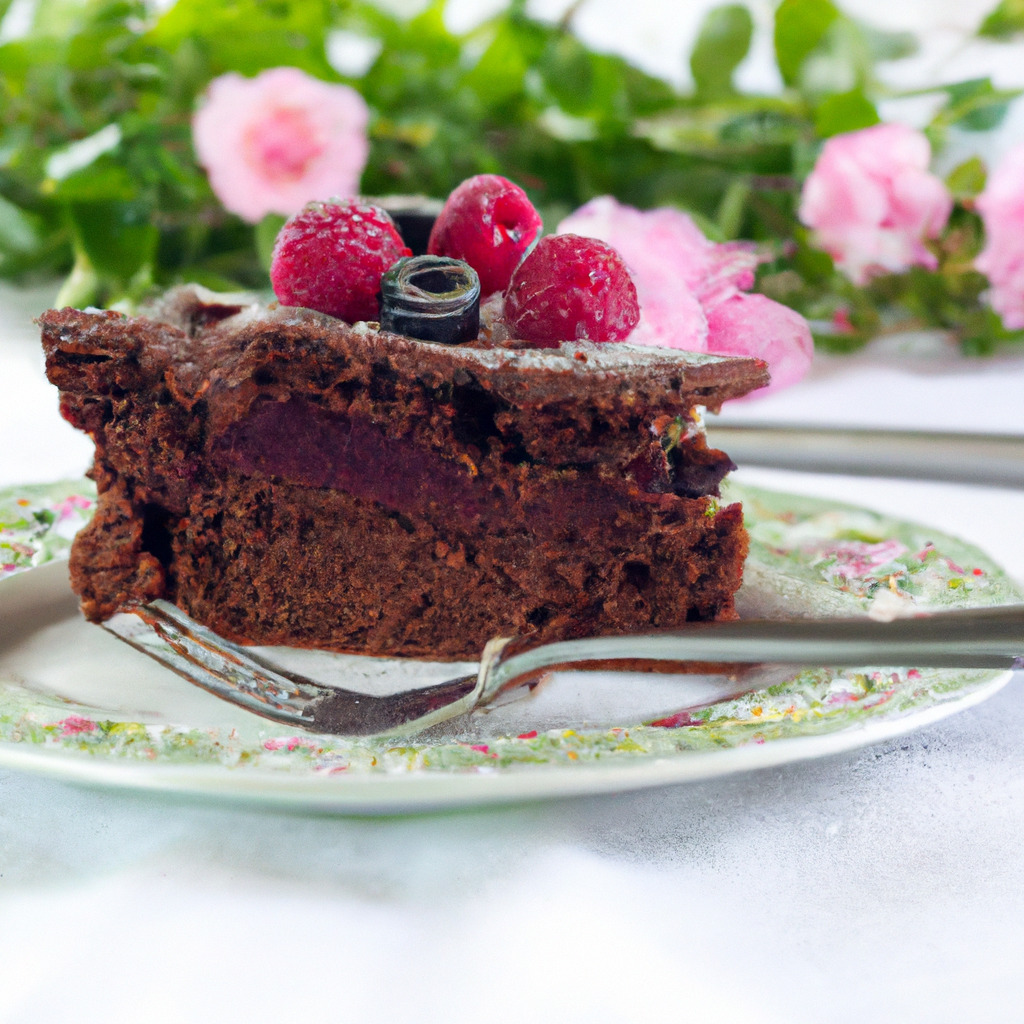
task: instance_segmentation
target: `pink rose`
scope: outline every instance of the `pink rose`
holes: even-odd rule
[[[931,151],[924,134],[901,124],[880,124],[862,130],[835,136],[826,142],[814,168],[804,185],[799,212],[800,219],[816,233],[818,243],[855,284],[862,285],[878,273],[901,272],[914,265],[934,269],[938,262],[924,241],[938,236],[948,220],[953,201],[943,182],[928,171]]]
[[[1000,162],[990,176],[984,190],[977,200],[977,208],[982,218],[986,235],[986,244],[974,263],[977,269],[988,277],[991,287],[986,296],[991,305],[1001,317],[1005,326],[1010,329],[1024,328],[1024,144],[1018,144]]]
[[[206,168],[212,189],[227,209],[254,224],[270,212],[290,216],[311,200],[356,195],[369,150],[367,137],[368,109],[361,96],[348,86],[320,81],[293,67],[272,68],[249,80],[233,72],[213,79],[193,120],[193,140],[200,163]]]
[[[767,360],[773,378],[770,386],[757,392],[760,396],[795,382],[807,372],[813,354],[813,342],[806,321],[794,311],[760,295],[743,294],[753,285],[758,258],[752,245],[742,242],[716,244],[707,239],[688,215],[669,207],[644,212],[621,204],[610,197],[601,197],[586,204],[559,224],[558,231],[598,238],[613,246],[625,260],[636,285],[640,308],[640,321],[627,340],[631,343],[735,355],[748,355]]]

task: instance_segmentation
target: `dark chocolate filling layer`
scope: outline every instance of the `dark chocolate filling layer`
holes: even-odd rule
[[[267,476],[312,487],[340,490],[399,512],[423,512],[438,505],[465,519],[476,519],[482,512],[484,495],[478,493],[464,473],[443,459],[389,438],[366,418],[327,412],[308,402],[298,399],[281,403],[269,402],[258,406],[249,416],[231,425],[214,445],[213,456],[217,465],[249,475]]]
[[[426,513],[434,509],[470,522],[502,513],[510,498],[491,483],[480,483],[468,468],[401,439],[392,439],[365,417],[330,412],[302,399],[264,403],[228,428],[212,446],[215,464],[251,476],[273,477],[289,483],[340,490],[397,512]],[[714,449],[692,447],[686,459],[678,446],[666,455],[655,441],[644,452],[616,474],[630,477],[641,491],[650,494],[673,493],[692,498],[717,494],[721,479],[734,467],[728,457]],[[556,517],[560,502],[572,502],[562,513],[600,519],[605,505],[609,514],[614,514],[599,482],[581,480],[571,471],[559,474],[561,481],[531,500],[537,514]]]

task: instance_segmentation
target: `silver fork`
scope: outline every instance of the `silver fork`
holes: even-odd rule
[[[369,695],[332,686],[272,666],[254,653],[224,640],[163,600],[111,617],[103,626],[111,633],[215,695],[272,720],[322,734],[407,736],[491,703],[512,689],[533,687],[556,668],[578,668],[592,662],[649,662],[747,664],[762,663],[843,666],[868,665],[992,669],[1024,669],[1024,605],[954,611],[882,623],[867,619],[752,620],[689,625],[685,630],[568,640],[531,646],[528,639],[494,639],[484,647],[478,674],[384,696]]]

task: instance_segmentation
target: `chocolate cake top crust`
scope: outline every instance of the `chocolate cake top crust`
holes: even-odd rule
[[[116,313],[52,309],[39,318],[48,357],[61,348],[64,363],[76,361],[95,392],[134,387],[163,380],[176,400],[186,406],[221,392],[244,388],[246,398],[252,384],[263,394],[275,393],[291,382],[291,368],[301,363],[303,381],[329,399],[329,391],[352,382],[343,365],[373,366],[381,381],[417,378],[426,388],[467,387],[483,389],[501,406],[552,410],[563,404],[577,410],[581,401],[608,418],[626,416],[636,422],[685,413],[698,404],[716,412],[724,401],[768,384],[767,366],[763,361],[617,343],[565,342],[557,350],[476,345],[446,346],[383,332],[368,324],[351,325],[309,310],[246,302],[244,297],[218,295],[192,285],[173,290],[146,316],[127,319]],[[120,363],[123,380],[110,381],[102,364],[109,355]],[[84,370],[89,362],[96,364],[95,374]],[[60,388],[74,381],[53,379]],[[316,366],[325,372],[319,387]],[[59,364],[49,368],[60,377]]]

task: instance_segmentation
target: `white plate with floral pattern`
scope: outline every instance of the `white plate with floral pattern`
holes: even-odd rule
[[[631,673],[563,673],[530,697],[446,725],[401,743],[295,733],[212,698],[80,618],[63,561],[72,536],[93,511],[91,485],[76,482],[0,490],[0,765],[91,784],[269,803],[299,809],[345,813],[389,813],[608,792],[696,780],[846,751],[920,727],[987,698],[1011,678],[1008,672],[917,669],[911,666],[869,666],[853,669],[750,669],[738,678]],[[1023,599],[1005,573],[978,549],[929,528],[846,505],[732,485],[725,497],[743,501],[752,544],[740,604],[744,614],[893,615],[905,610],[1001,604]],[[462,674],[472,667],[277,650],[282,664],[378,693]]]

